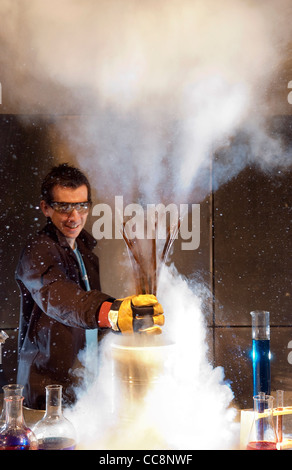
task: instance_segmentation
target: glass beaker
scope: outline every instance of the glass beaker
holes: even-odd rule
[[[13,396],[15,395],[22,396],[23,386],[19,384],[9,384],[2,387],[4,394],[3,398],[4,398],[8,396]],[[5,415],[5,411],[4,400],[3,402],[3,407],[2,412],[0,418],[0,428],[5,425],[6,420]]]
[[[74,427],[70,421],[64,417],[62,409],[62,385],[49,385],[45,387],[46,389],[46,411],[44,417],[32,428],[38,440],[39,450],[74,450],[76,446],[76,435]]]
[[[38,450],[38,445],[37,440],[33,432],[26,425],[23,418],[23,403],[24,397],[17,395],[12,396],[7,396],[4,398],[5,414],[5,424],[0,431],[0,450]]]
[[[262,393],[257,396],[253,396],[254,402],[254,418],[248,441],[247,450],[277,450],[277,438],[276,431],[274,426],[273,417],[273,402],[274,398],[271,396]]]
[[[264,393],[270,396],[271,390],[271,383],[270,360],[271,356],[270,349],[270,334],[269,311],[251,311],[252,321],[252,350],[253,372],[253,395],[255,396],[260,393]]]

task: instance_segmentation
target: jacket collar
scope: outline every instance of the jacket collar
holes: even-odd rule
[[[66,238],[52,222],[49,218],[48,221],[44,228],[40,231],[46,233],[62,246],[68,248],[69,246],[68,242],[67,242]],[[87,248],[92,251],[95,247],[97,244],[96,240],[84,229],[82,229],[82,230],[77,238],[77,242],[80,240],[85,246]]]

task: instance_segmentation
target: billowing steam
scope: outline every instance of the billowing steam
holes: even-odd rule
[[[87,370],[84,389],[79,390],[80,397],[74,409],[68,412],[68,417],[78,429],[79,448],[100,449],[223,449],[237,448],[239,440],[239,429],[235,421],[236,409],[228,408],[233,397],[232,391],[224,381],[224,374],[222,368],[213,369],[207,360],[206,331],[201,305],[203,296],[208,294],[197,287],[196,294],[185,279],[178,275],[174,267],[163,270],[158,294],[167,312],[167,321],[163,335],[174,343],[174,348],[166,351],[164,360],[170,362],[165,366],[165,371],[156,383],[149,380],[147,392],[143,399],[132,402],[123,392],[123,383],[118,381],[112,374],[112,360],[109,344],[117,339],[113,336],[107,337],[100,353],[102,357],[102,365],[97,379],[92,382],[93,371]],[[147,371],[143,370],[142,376],[147,382]],[[162,357],[157,353],[156,362]]]
[[[264,169],[287,164],[287,158],[278,142],[264,132],[263,117],[269,110],[270,83],[286,58],[290,37],[289,13],[292,7],[288,0],[259,2],[240,0],[225,0],[219,4],[214,0],[151,0],[144,2],[117,0],[51,1],[48,5],[40,0],[2,0],[0,10],[3,26],[0,34],[3,101],[22,114],[33,113],[71,115],[71,119],[58,119],[57,125],[65,137],[78,164],[90,173],[101,199],[123,193],[131,202],[138,197],[176,202],[187,202],[195,186],[202,186],[201,196],[210,190],[206,169],[209,169],[211,156],[218,147],[223,147],[228,155],[232,137],[239,129],[245,133],[247,140],[231,149],[232,155],[224,159],[224,164],[215,166],[213,184],[217,186],[238,173],[245,165],[255,163]],[[251,148],[246,142],[252,142]]]
[[[110,201],[117,195],[123,195],[126,202],[199,203],[194,198],[194,188],[200,187],[199,196],[204,197],[210,190],[209,169],[214,152],[220,148],[221,160],[213,162],[213,183],[215,188],[237,174],[248,164],[257,164],[264,170],[287,165],[292,158],[282,150],[280,142],[265,133],[262,119],[269,110],[267,96],[272,76],[284,60],[290,32],[291,1],[213,0],[68,0],[44,2],[40,0],[1,0],[1,76],[4,107],[20,114],[56,114],[55,123],[63,141],[70,147],[74,162],[88,173],[99,199]],[[137,441],[142,424],[162,439],[161,448],[232,448],[234,434],[233,411],[227,409],[233,394],[224,381],[222,370],[212,368],[206,359],[205,330],[197,285],[195,291],[172,270],[164,270],[158,289],[158,296],[167,313],[166,332],[176,341],[176,370],[161,386],[162,390],[151,390],[136,422],[123,432],[112,432],[116,417],[111,414],[111,378],[106,358],[98,380],[80,392],[80,399],[71,417],[80,432],[80,438],[85,447],[131,448],[158,444]],[[240,131],[244,138],[232,139]]]

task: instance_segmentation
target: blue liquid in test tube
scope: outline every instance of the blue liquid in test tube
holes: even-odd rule
[[[269,312],[265,311],[251,311],[252,321],[252,340],[253,346],[252,350],[253,372],[253,395],[255,396],[260,394],[261,392],[270,395],[271,391],[271,383],[270,360],[271,355],[270,352],[270,335]]]

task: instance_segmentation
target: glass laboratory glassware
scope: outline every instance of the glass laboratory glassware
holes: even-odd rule
[[[0,429],[0,450],[38,450],[38,445],[37,440],[33,432],[26,425],[23,416],[23,403],[24,397],[17,395],[12,396],[6,396],[4,400],[6,421],[4,426]]]
[[[276,416],[276,428],[278,441],[277,446],[278,450],[292,450],[292,406],[284,406],[284,390],[276,390],[276,403],[277,407],[274,410],[274,416]]]
[[[268,395],[271,393],[271,383],[270,360],[271,355],[270,352],[270,334],[269,311],[251,311],[252,321],[252,350],[253,372],[253,395],[255,396],[262,392]]]
[[[9,384],[2,387],[4,393],[3,398],[7,397],[8,396],[13,396],[15,395],[22,396],[23,388],[24,388],[22,385],[18,384]],[[4,425],[6,421],[5,414],[4,399],[3,402],[3,407],[2,412],[0,416],[0,428]]]
[[[279,414],[277,414],[276,421],[276,427],[277,433],[278,443],[282,443],[283,441],[283,415]],[[284,403],[284,391],[282,390],[277,390],[276,395],[276,402],[277,410],[278,412],[283,411]]]
[[[273,402],[274,398],[272,396],[262,393],[257,396],[253,396],[254,402],[254,418],[248,441],[247,450],[277,450],[277,437],[273,419]]]
[[[76,435],[74,427],[69,420],[64,417],[62,409],[62,385],[48,385],[46,388],[46,411],[44,417],[32,428],[38,440],[39,450],[74,450],[76,446]]]

